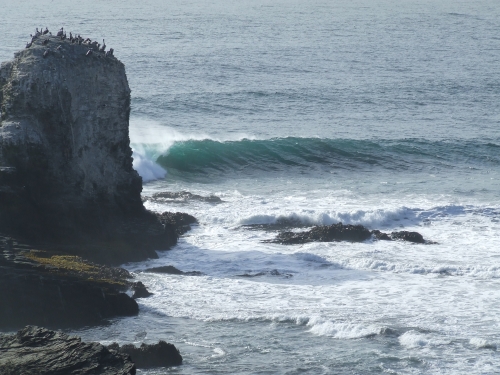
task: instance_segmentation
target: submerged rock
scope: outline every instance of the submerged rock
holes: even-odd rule
[[[143,344],[138,348],[131,344],[122,345],[121,347],[116,343],[109,345],[108,349],[129,355],[138,368],[166,367],[169,366],[177,366],[182,364],[182,357],[177,348],[173,345],[162,340],[155,344]]]
[[[155,201],[159,200],[177,202],[183,203],[192,200],[200,201],[210,203],[222,203],[223,201],[218,197],[213,195],[207,196],[203,196],[195,194],[185,191],[179,192],[164,192],[156,193],[149,197],[144,197],[143,200],[145,201],[150,200]]]
[[[155,267],[147,269],[143,272],[156,273],[171,274],[175,275],[196,276],[200,276],[204,274],[198,271],[193,271],[185,272],[180,270],[173,266],[169,265],[167,266]]]
[[[92,374],[109,375],[134,375],[137,370],[129,355],[109,349],[98,343],[83,343],[80,338],[69,336],[61,332],[57,332],[34,326],[27,326],[16,334],[8,335],[0,335],[0,372],[5,375],[24,374],[51,375],[88,375]]]
[[[289,273],[282,273],[277,270],[278,269],[272,269],[274,270],[255,273],[246,273],[238,275],[235,276],[239,277],[252,278],[256,277],[265,276],[280,276],[284,278],[289,278],[293,277],[293,275]]]

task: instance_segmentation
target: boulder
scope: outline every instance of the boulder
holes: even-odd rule
[[[396,231],[391,233],[391,238],[394,240],[401,240],[416,243],[426,243],[426,242],[421,234],[417,232],[401,231]]]
[[[139,348],[134,346],[133,344],[127,344],[120,346],[116,343],[109,345],[108,349],[121,353],[129,355],[138,368],[166,367],[169,366],[177,366],[182,364],[182,357],[177,348],[173,345],[162,340],[155,344],[147,344],[143,343]]]
[[[157,215],[160,222],[165,226],[166,230],[173,230],[177,235],[181,235],[185,233],[191,229],[191,224],[197,223],[197,219],[191,215],[186,213],[178,212],[172,213],[174,212],[166,212]]]
[[[149,292],[145,286],[142,282],[138,281],[133,284],[131,289],[134,291],[132,298],[134,299],[141,298],[145,298],[150,296],[154,293]]]

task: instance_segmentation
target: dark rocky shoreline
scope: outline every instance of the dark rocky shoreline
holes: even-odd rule
[[[80,338],[68,335],[64,333],[34,326],[28,326],[14,334],[8,335],[0,335],[0,374],[5,375],[15,375],[19,374],[32,375],[75,375],[90,374],[113,375],[134,375],[137,368],[176,366],[182,364],[182,357],[174,345],[161,341],[156,344],[143,344],[138,348],[131,344],[120,346],[116,343],[106,346],[96,343],[83,343]]]
[[[139,307],[135,300],[125,292],[133,290],[135,298],[147,297],[149,293],[143,284],[135,282],[126,270],[113,267],[124,263],[158,257],[155,250],[167,250],[197,221],[194,217],[181,213],[154,213],[145,209],[141,196],[142,179],[133,168],[129,135],[130,91],[124,65],[110,53],[106,53],[88,40],[53,35],[48,32],[36,34],[26,48],[16,53],[13,60],[2,63],[0,70],[0,290],[2,294],[0,305],[0,331],[11,331],[29,325],[40,325],[56,329],[104,324],[110,317],[138,315]],[[37,348],[43,356],[27,358],[28,367],[18,367],[15,360],[9,367],[11,373],[83,374],[89,373],[134,374],[136,369],[130,358],[115,367],[106,364],[111,351],[97,344],[83,344],[58,333],[39,328],[26,328],[16,335],[0,337],[0,367],[4,373],[6,357],[12,359]],[[59,358],[57,372],[45,358],[50,350]],[[76,365],[71,360],[89,354],[93,359],[85,365]],[[152,351],[158,354],[168,348],[162,344]],[[141,356],[150,349],[144,348],[134,356]]]

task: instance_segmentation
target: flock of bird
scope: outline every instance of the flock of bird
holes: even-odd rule
[[[85,39],[78,34],[78,35],[73,36],[70,31],[69,39],[62,26],[61,29],[57,32],[56,37],[60,38],[60,40],[64,40],[68,39],[70,43],[75,44],[84,45],[88,46],[88,50],[85,56],[90,56],[95,52],[99,52],[104,53],[105,56],[113,56],[113,47],[106,51],[106,45],[104,39],[102,45],[96,41],[92,41],[89,37]],[[37,39],[42,36],[49,34],[49,36],[53,36],[46,26],[45,30],[40,29],[36,28],[35,34],[30,34],[31,41],[27,43],[25,48],[30,48]],[[49,37],[42,40],[42,45],[48,45],[49,41]],[[44,51],[43,57],[47,57],[49,53],[49,48]],[[61,48],[61,44],[55,49],[59,50]]]

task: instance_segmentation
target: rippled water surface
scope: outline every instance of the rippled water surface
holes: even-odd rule
[[[500,73],[500,8],[497,1],[227,1],[223,0],[171,2],[158,1],[24,2],[13,3],[0,0],[0,60],[7,60],[25,44],[35,27],[61,28],[105,42],[126,67],[132,94],[131,135],[135,167],[143,177],[145,204],[151,210],[189,212],[200,221],[170,251],[159,251],[159,259],[126,265],[155,295],[138,301],[142,312],[137,317],[113,320],[108,326],[73,331],[89,341],[154,342],[161,338],[176,344],[184,358],[184,364],[177,368],[140,371],[146,374],[178,373],[183,374],[495,374],[500,372],[500,291]],[[277,235],[274,224],[286,223],[296,230],[341,222],[389,232],[397,230],[417,231],[434,244],[416,244],[370,240],[360,243],[315,243],[287,246],[265,242]],[[216,195],[221,203],[192,199],[153,199],[153,193],[186,191],[206,197]],[[149,267],[172,265],[184,271],[200,271],[202,276],[167,275],[142,272]]]

